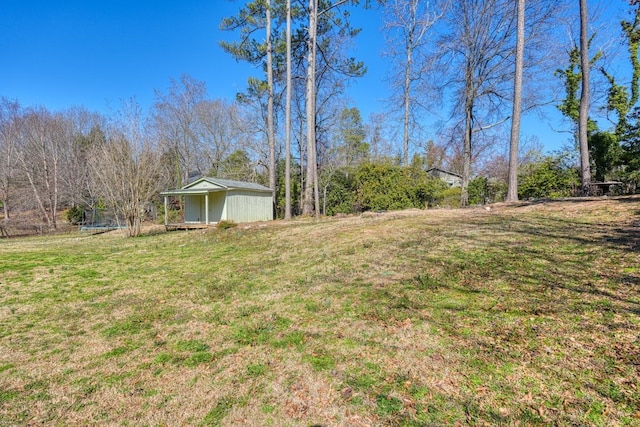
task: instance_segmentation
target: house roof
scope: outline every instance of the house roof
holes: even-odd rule
[[[198,179],[195,181],[186,185],[180,189],[163,191],[161,195],[199,194],[203,194],[216,191],[241,190],[245,190],[263,192],[271,192],[272,190],[260,184],[216,178],[206,177]],[[206,184],[210,184],[212,186],[207,186]]]
[[[437,171],[446,174],[461,178],[463,177],[459,174],[452,172],[439,168],[433,167],[435,168],[431,168],[426,171],[427,173],[431,173],[433,171]]]

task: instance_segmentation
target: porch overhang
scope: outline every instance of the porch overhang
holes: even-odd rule
[[[161,192],[160,191],[160,195],[165,197],[172,196],[197,195],[203,195],[214,192],[223,192],[228,190],[225,188],[205,188],[203,189],[183,189],[169,190]]]
[[[205,219],[204,223],[206,227],[210,225],[209,216],[209,194],[211,193],[224,192],[229,191],[225,188],[205,188],[203,189],[185,189],[169,190],[161,192],[160,195],[164,196],[164,224],[167,229],[169,225],[168,220],[168,198],[171,196],[191,196],[196,195],[205,197]]]

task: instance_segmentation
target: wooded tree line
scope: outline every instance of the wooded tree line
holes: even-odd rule
[[[277,214],[285,219],[298,214],[315,215],[440,204],[457,197],[460,205],[496,200],[590,193],[592,176],[597,181],[620,180],[625,192],[636,192],[640,181],[640,110],[637,105],[640,70],[638,55],[640,6],[636,0],[629,1],[628,18],[613,26],[616,43],[599,44],[599,28],[590,19],[585,0],[502,1],[392,0],[364,5],[352,0],[252,0],[241,5],[236,15],[222,20],[220,27],[238,36],[237,41],[220,43],[232,57],[258,67],[263,73],[250,78],[244,91],[231,101],[210,98],[205,84],[185,74],[157,92],[153,106],[145,112],[133,101],[124,102],[118,111],[106,116],[78,107],[55,113],[42,107],[24,107],[16,100],[0,100],[0,196],[5,220],[27,209],[36,209],[47,226],[55,229],[58,211],[72,207],[112,206],[136,235],[141,220],[161,189],[179,187],[201,175],[259,182],[273,188]],[[350,82],[366,74],[367,65],[349,54],[360,30],[351,26],[350,12],[356,7],[378,7],[386,36],[391,89],[388,110],[365,119],[343,94]],[[539,141],[520,141],[519,115],[533,113],[551,103],[566,117],[571,138],[563,151],[543,157]],[[434,166],[462,175],[462,189],[448,190],[424,173]],[[610,65],[611,46],[625,46],[627,75]],[[439,116],[436,129],[424,126],[428,116]]]
[[[124,101],[119,110],[107,116],[92,112],[80,107],[54,113],[42,107],[33,108],[23,107],[16,101],[0,98],[0,199],[4,221],[18,220],[20,212],[35,210],[48,229],[56,229],[60,210],[72,208],[75,213],[102,208],[112,209],[131,235],[138,235],[142,221],[158,201],[159,191],[183,185],[197,175],[217,176],[236,180],[255,181],[262,178],[261,155],[251,112],[234,103],[208,98],[204,84],[184,75],[179,81],[173,81],[166,92],[157,91],[156,100],[150,111],[145,111],[133,100]]]
[[[620,76],[626,84],[619,85],[604,62],[597,60],[611,53],[592,42],[600,39],[585,0],[506,1],[388,0],[364,6],[381,8],[388,41],[387,51],[392,63],[390,110],[377,119],[385,123],[366,137],[373,141],[400,141],[382,156],[409,169],[414,153],[427,160],[434,144],[444,153],[438,164],[462,175],[460,205],[470,204],[469,186],[474,176],[484,174],[506,155],[507,171],[488,178],[507,180],[506,200],[518,200],[518,175],[529,169],[523,160],[530,147],[520,148],[520,115],[538,111],[541,106],[555,103],[568,120],[575,146],[576,158],[580,181],[572,191],[577,194],[593,194],[592,169],[596,180],[622,180],[625,184],[624,191],[633,192],[637,187],[637,174],[632,160],[636,154],[629,122],[637,103],[638,65],[638,2],[628,2],[628,18],[617,24],[616,44],[628,46],[627,63],[633,77]],[[297,136],[299,161],[304,164],[302,205],[304,214],[321,213],[320,201],[330,185],[322,182],[354,166],[349,141],[331,129],[337,115],[349,110],[339,95],[350,80],[362,76],[367,70],[358,59],[346,56],[344,48],[359,32],[349,24],[349,6],[358,7],[358,1],[336,0],[310,0],[306,3],[287,0],[253,0],[240,8],[238,15],[224,20],[220,27],[240,33],[239,41],[221,44],[234,58],[262,66],[267,79],[261,79],[269,101],[265,126],[271,135],[279,107],[284,104],[286,141]],[[447,109],[437,132],[428,136],[422,126],[426,115]],[[330,156],[343,152],[340,167]],[[617,130],[597,131],[596,123]],[[552,161],[565,165],[563,152]],[[286,148],[284,157],[289,165],[291,148]],[[368,153],[363,154],[359,162],[372,161]],[[557,95],[560,86],[565,88],[564,100]],[[297,101],[296,114],[291,116],[291,108]],[[276,170],[276,161],[272,156],[271,170]],[[598,76],[590,78],[592,67]],[[334,135],[329,141],[323,135]]]

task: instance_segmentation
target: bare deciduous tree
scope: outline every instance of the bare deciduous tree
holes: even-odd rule
[[[150,203],[160,190],[162,170],[159,151],[152,143],[146,132],[140,108],[135,102],[130,101],[124,106],[118,121],[113,126],[106,141],[95,147],[90,162],[95,192],[101,196],[109,207],[115,211],[118,222],[122,221],[127,236],[132,237],[140,235],[143,221]]]
[[[66,135],[62,148],[62,160],[64,165],[61,175],[61,201],[63,205],[71,207],[84,205],[91,206],[96,199],[91,193],[91,188],[89,184],[90,170],[88,163],[88,156],[92,146],[104,140],[104,119],[101,115],[90,112],[82,107],[75,107],[62,112],[62,116]]]
[[[63,154],[63,149],[67,136],[62,116],[58,114],[54,114],[43,108],[29,109],[25,115],[22,129],[22,133],[16,153],[21,173],[25,176],[34,196],[35,206],[49,229],[56,229],[59,202]]]
[[[198,140],[196,131],[198,116],[198,105],[206,99],[206,86],[204,82],[198,81],[186,74],[177,81],[172,79],[170,87],[167,93],[156,91],[156,101],[153,111],[154,126],[159,140],[163,148],[172,155],[175,174],[173,185],[180,187],[188,182],[190,173],[196,171],[202,174],[203,166],[198,161],[202,142]]]
[[[198,167],[208,174],[216,176],[218,169],[223,160],[236,148],[242,146],[243,129],[241,112],[237,104],[222,100],[206,100],[201,102],[196,106],[197,118],[196,132],[201,143],[201,150],[198,156],[202,164]]]
[[[462,113],[463,131],[462,158],[463,156],[461,205],[466,206],[468,202],[468,185],[470,181],[474,134],[505,121],[501,114],[500,107],[504,100],[507,85],[511,80],[510,58],[513,51],[512,41],[515,29],[515,19],[512,2],[504,0],[489,0],[482,2],[471,0],[461,0],[453,4],[449,18],[449,22],[453,31],[445,40],[445,44],[450,51],[445,57],[450,57],[451,63],[460,68],[460,73],[453,80],[458,88],[457,109]]]
[[[8,221],[10,214],[10,195],[13,189],[14,182],[13,182],[17,167],[16,162],[16,142],[20,134],[21,112],[21,108],[18,102],[9,100],[4,97],[0,99],[0,201],[3,207],[3,219]]]
[[[373,162],[381,161],[389,156],[393,151],[390,140],[387,133],[387,116],[381,113],[372,113],[368,119],[366,126],[367,141],[370,147],[369,152],[370,157]]]
[[[429,60],[424,51],[428,41],[427,32],[442,15],[447,6],[445,1],[403,0],[393,0],[386,3],[385,12],[385,28],[389,35],[387,43],[391,55],[397,58],[398,72],[393,79],[393,85],[401,89],[402,96],[401,100],[403,115],[403,161],[405,165],[409,165],[410,126],[415,117],[415,109],[421,105],[419,99],[424,97],[424,91],[418,96],[416,89],[424,79],[428,69]],[[396,51],[397,47],[401,45],[401,51]]]
[[[446,96],[453,100],[453,117],[458,121],[461,135],[463,164],[462,165],[462,181],[461,206],[468,204],[468,185],[471,175],[476,140],[478,135],[490,129],[497,129],[509,119],[508,107],[512,105],[506,101],[512,98],[514,67],[513,61],[516,42],[517,22],[516,3],[508,0],[488,0],[480,2],[473,0],[461,0],[453,3],[445,21],[449,29],[441,36],[439,64],[445,72],[443,88]],[[558,2],[554,0],[530,2],[527,11],[530,23],[528,41],[540,38]],[[537,60],[523,61],[524,73],[539,65]]]

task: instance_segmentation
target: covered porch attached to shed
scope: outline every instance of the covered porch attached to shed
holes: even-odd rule
[[[165,220],[165,227],[170,228],[201,228],[216,224],[221,221],[246,222],[273,220],[273,201],[271,189],[258,184],[212,178],[202,178],[180,189],[164,191],[160,194],[164,196]],[[172,196],[184,197],[184,223],[178,224],[169,224],[169,204],[167,199]]]
[[[179,228],[205,228],[210,225],[214,225],[221,221],[225,204],[225,190],[211,191],[200,191],[186,192],[179,190],[174,190],[161,193],[164,197],[164,222],[166,227]],[[182,196],[184,201],[184,222],[169,224],[169,196]]]

